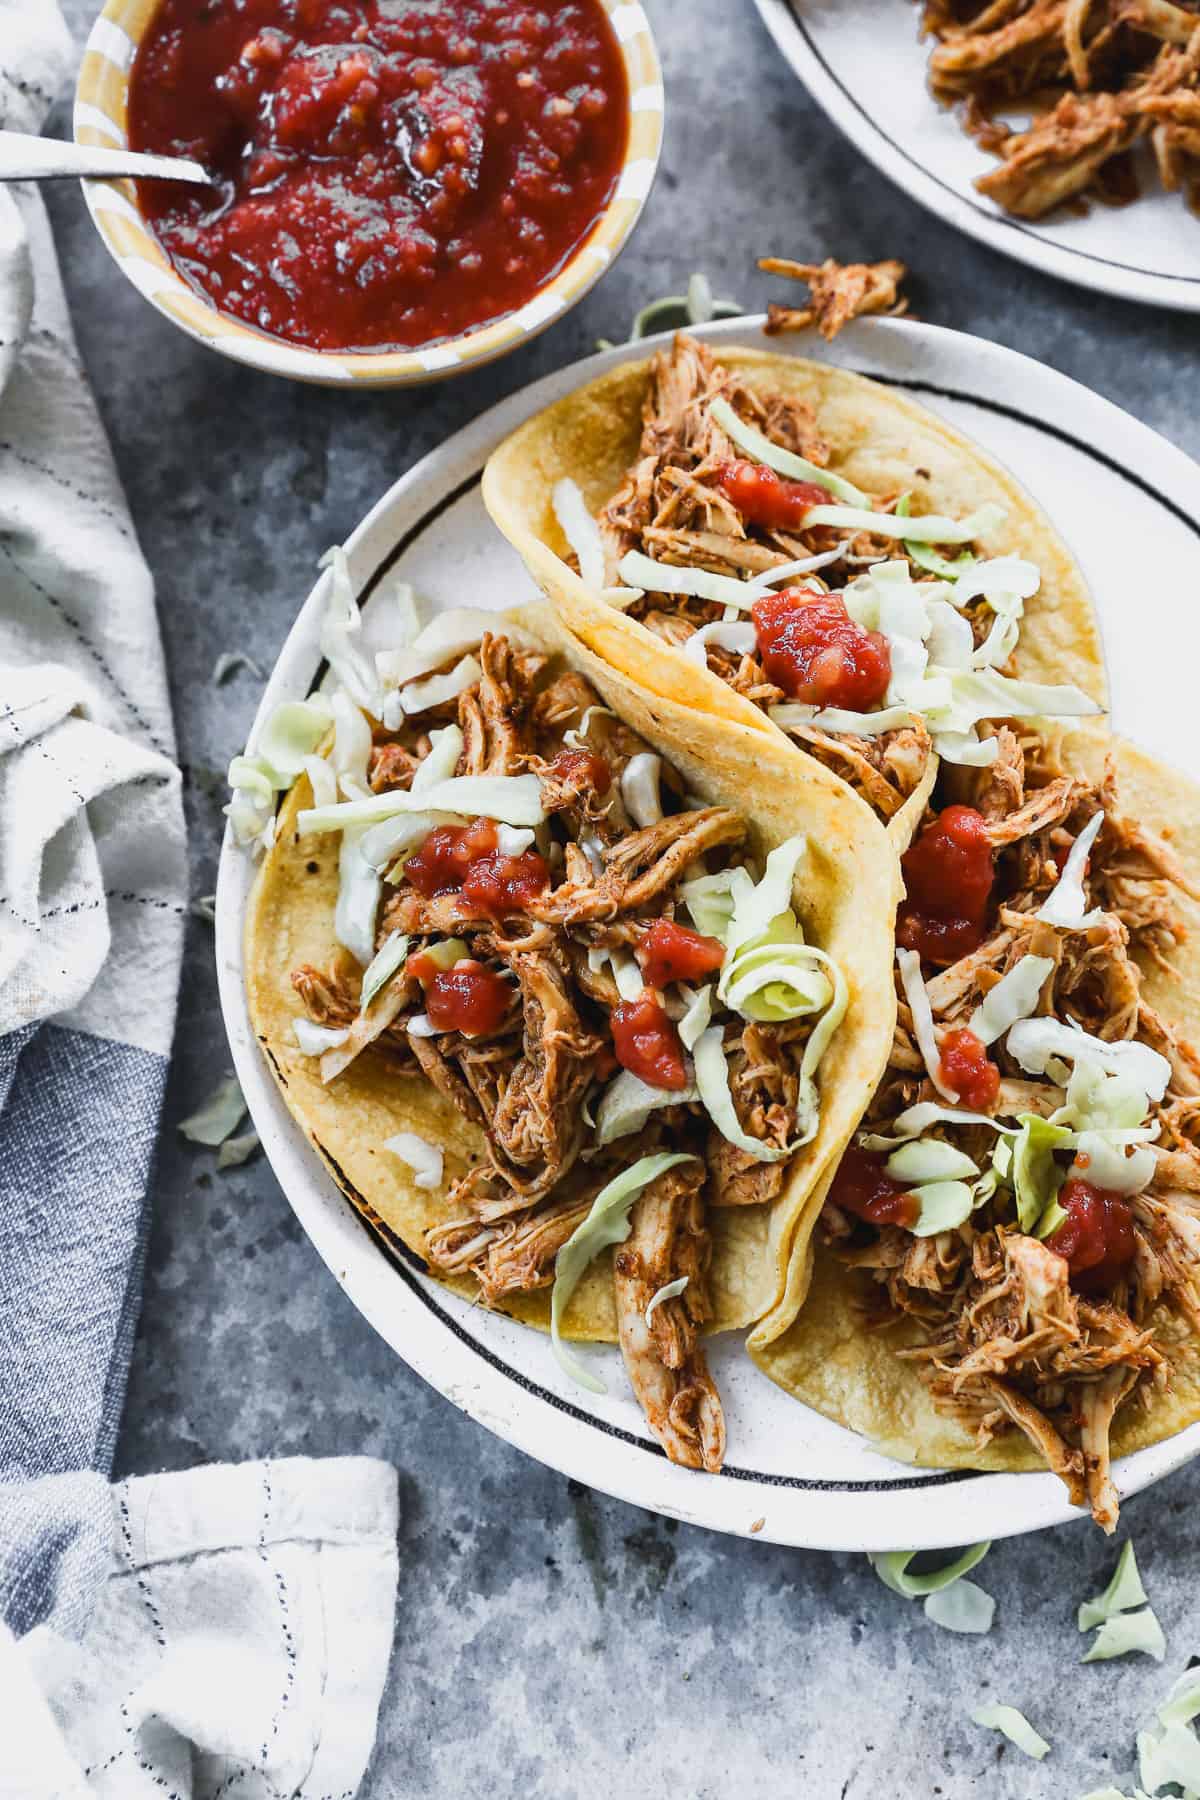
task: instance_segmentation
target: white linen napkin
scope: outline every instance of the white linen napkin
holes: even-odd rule
[[[391,1642],[397,1578],[397,1477],[390,1466],[364,1457],[223,1466],[130,1480],[112,1487],[109,1568],[89,1624],[79,1642],[43,1623],[18,1642],[0,1625],[0,1798],[7,1800],[351,1800],[371,1752]]]

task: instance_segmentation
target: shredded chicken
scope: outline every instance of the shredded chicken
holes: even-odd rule
[[[943,772],[941,796],[980,806],[994,852],[996,897],[982,944],[946,967],[924,971],[936,1036],[967,1026],[981,999],[1028,954],[1048,958],[1037,1011],[1074,1023],[1107,1042],[1137,1038],[1167,1058],[1172,1072],[1165,1097],[1149,1111],[1155,1134],[1155,1172],[1143,1192],[1113,1200],[1127,1222],[1127,1258],[1095,1286],[1056,1249],[1054,1230],[1042,1241],[1019,1227],[1010,1183],[984,1194],[962,1226],[920,1239],[895,1224],[870,1226],[840,1204],[836,1179],[822,1214],[822,1234],[842,1263],[859,1273],[865,1317],[874,1328],[906,1319],[918,1337],[896,1353],[916,1365],[939,1408],[960,1421],[980,1445],[1019,1431],[1107,1532],[1116,1526],[1117,1498],[1110,1467],[1112,1427],[1125,1406],[1144,1403],[1171,1380],[1171,1353],[1157,1331],[1164,1312],[1175,1312],[1200,1333],[1200,1057],[1142,997],[1139,957],[1150,960],[1181,931],[1173,900],[1177,862],[1159,838],[1121,812],[1113,767],[1096,783],[1062,769],[1051,746],[1003,722],[996,728],[1001,753],[987,770]],[[902,998],[890,1067],[867,1112],[867,1126],[886,1137],[897,1114],[916,1100],[935,1100]],[[1057,929],[1036,918],[1076,837],[1102,808],[1106,817],[1082,875],[1086,907],[1102,915],[1087,926]],[[1001,1080],[989,1112],[1006,1121],[1055,1115],[1068,1098],[1055,1079],[1028,1075],[998,1041],[988,1048]],[[988,1128],[970,1124],[936,1128],[985,1170],[997,1138]]]
[[[772,303],[768,309],[767,334],[804,330],[815,326],[829,342],[853,319],[863,315],[885,313],[894,317],[906,313],[908,301],[899,295],[899,287],[908,272],[904,263],[891,259],[872,264],[842,264],[829,257],[820,265],[800,263],[787,258],[767,257],[759,260],[760,270],[807,282],[811,294],[807,306],[797,308]]]
[[[1200,11],[1168,0],[1008,0],[984,5],[977,0],[924,0],[923,28],[939,40],[929,62],[933,92],[946,103],[965,102],[964,125],[1000,162],[977,181],[977,187],[1015,217],[1038,219],[1060,206],[1087,197],[1118,205],[1136,197],[1137,187],[1130,153],[1139,140],[1148,139],[1165,189],[1184,192],[1194,210],[1200,200]],[[1027,129],[1013,130],[996,116],[1010,109],[1033,115]]]

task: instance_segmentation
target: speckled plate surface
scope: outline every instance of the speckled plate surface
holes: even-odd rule
[[[547,1338],[447,1294],[408,1252],[384,1250],[335,1186],[289,1115],[254,1042],[243,993],[241,927],[254,867],[226,839],[218,878],[216,943],[221,999],[237,1071],[270,1162],[301,1224],[355,1305],[408,1364],[477,1421],[550,1466],[628,1501],[696,1524],[780,1542],[832,1549],[939,1547],[1045,1527],[1075,1516],[1059,1481],[1047,1474],[1000,1475],[916,1470],[881,1458],[860,1439],[789,1400],[752,1367],[735,1336],[711,1341],[729,1428],[729,1462],[718,1477],[672,1467],[646,1432],[614,1349],[593,1353],[610,1391],[598,1400],[571,1385],[552,1359]],[[1074,382],[1022,356],[971,337],[915,323],[869,320],[848,330],[835,345],[774,339],[781,352],[826,357],[894,384],[970,435],[1013,470],[1044,504],[1085,568],[1105,625],[1116,727],[1152,752],[1200,774],[1194,736],[1195,595],[1200,592],[1200,468],[1146,427]],[[368,515],[346,545],[369,625],[394,573],[411,582],[434,607],[472,603],[504,607],[530,596],[530,579],[486,518],[479,480],[488,453],[523,419],[604,368],[647,351],[640,345],[617,349],[552,375],[493,409],[410,470]],[[306,694],[318,672],[323,581],[305,601],[264,694],[255,727],[281,700]],[[1154,1482],[1200,1451],[1200,1424],[1117,1465],[1117,1486],[1126,1496]],[[736,321],[701,333],[721,344],[761,343],[757,321]],[[1169,633],[1178,645],[1184,603],[1188,654],[1160,659],[1153,647]]]
[[[1188,311],[1200,311],[1200,222],[1188,211],[1183,195],[1163,192],[1147,150],[1138,165],[1142,195],[1134,205],[1116,208],[1093,203],[1083,217],[1064,210],[1038,223],[1012,218],[974,188],[975,179],[996,163],[964,133],[955,114],[933,98],[926,82],[932,41],[919,38],[919,8],[910,0],[757,0],[760,14],[786,59],[826,113],[883,174],[944,220],[1000,252],[1079,285],[1132,300]]]

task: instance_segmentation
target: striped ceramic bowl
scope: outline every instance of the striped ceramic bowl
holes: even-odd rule
[[[630,131],[623,167],[612,197],[589,237],[549,283],[520,310],[453,339],[421,349],[370,353],[323,352],[292,346],[221,313],[178,275],[137,210],[133,184],[127,181],[84,181],[86,201],[99,233],[124,274],[155,307],[196,340],[257,369],[326,385],[397,386],[424,384],[494,360],[540,332],[583,297],[623,247],[645,203],[657,166],[662,141],[664,100],[661,70],[649,22],[641,4],[620,0],[602,0],[621,47],[630,91]],[[74,119],[74,135],[81,144],[125,146],[128,78],[136,47],[157,9],[158,0],[108,0],[90,34],[78,81]]]

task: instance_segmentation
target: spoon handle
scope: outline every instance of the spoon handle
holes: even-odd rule
[[[208,185],[212,179],[200,164],[183,159],[138,153],[125,149],[91,146],[9,131],[0,131],[0,182],[68,177],[158,177]]]

